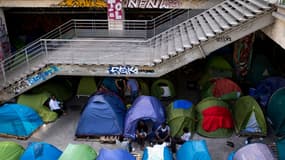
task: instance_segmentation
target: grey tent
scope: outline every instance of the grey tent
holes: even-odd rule
[[[239,149],[234,155],[233,160],[274,160],[274,157],[271,150],[269,149],[267,145],[260,143],[253,143],[248,145],[247,145]]]

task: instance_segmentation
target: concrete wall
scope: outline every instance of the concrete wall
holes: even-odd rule
[[[277,11],[278,12],[274,12],[273,15],[276,19],[274,24],[264,29],[263,30],[264,33],[277,43],[283,48],[285,49],[285,8],[284,6],[280,6]]]
[[[10,52],[10,43],[9,39],[8,34],[6,23],[5,17],[4,14],[3,9],[0,8],[0,60],[2,60],[9,56]]]
[[[125,9],[128,5],[130,3],[134,4],[138,4],[138,6],[141,6],[141,4],[151,3],[150,7],[147,8],[187,8],[204,9],[212,7],[214,5],[219,3],[223,1],[224,0],[170,0],[154,0],[123,0]],[[57,4],[64,0],[0,0],[0,7],[61,7]],[[157,3],[161,3],[158,5],[153,5],[154,3],[153,2]],[[139,8],[132,5],[133,6],[129,8]],[[176,4],[171,4],[174,3]]]
[[[0,7],[53,7],[60,3],[63,0],[0,0]]]

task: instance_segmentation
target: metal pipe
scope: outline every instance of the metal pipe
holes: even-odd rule
[[[47,47],[47,42],[48,41],[44,40],[43,39],[44,43],[45,54],[47,61],[48,63],[49,61],[49,59]]]
[[[27,47],[25,50],[25,56],[28,69],[30,69],[30,65],[28,56]]]
[[[4,85],[5,84],[7,80],[6,79],[6,75],[4,66],[4,62],[5,61],[1,60],[1,68],[4,81]]]

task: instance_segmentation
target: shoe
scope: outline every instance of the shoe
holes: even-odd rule
[[[234,143],[233,142],[227,141],[227,143],[226,141],[227,145],[233,148],[234,148]]]

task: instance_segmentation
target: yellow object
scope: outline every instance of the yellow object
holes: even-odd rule
[[[72,7],[93,7],[102,8],[107,7],[107,3],[103,0],[64,0],[58,4],[59,6]]]
[[[126,106],[128,110],[132,105],[133,104],[128,104]]]

